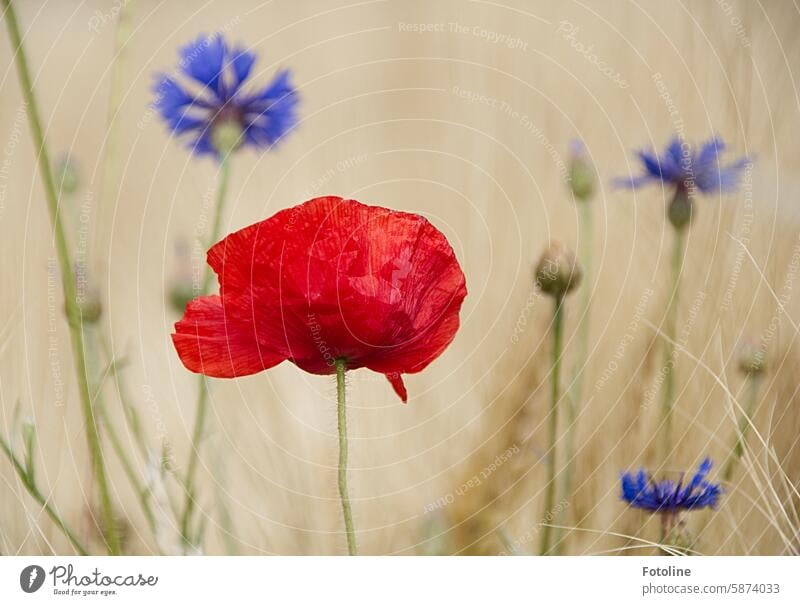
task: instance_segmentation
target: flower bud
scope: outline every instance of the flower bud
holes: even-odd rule
[[[744,339],[739,343],[737,354],[739,370],[746,375],[758,375],[762,373],[765,368],[765,351],[754,341],[750,339]]]
[[[68,195],[75,193],[78,189],[80,185],[80,174],[77,166],[69,154],[63,154],[58,159],[54,167],[54,177],[61,193]]]
[[[242,145],[244,134],[242,128],[236,121],[229,119],[220,120],[212,126],[211,140],[214,147],[222,157],[226,156]]]
[[[571,190],[576,199],[582,201],[587,201],[593,194],[595,182],[595,170],[589,159],[585,146],[581,140],[574,140],[571,145],[571,152],[568,181]]]
[[[168,293],[168,298],[170,306],[176,311],[180,313],[184,313],[189,302],[197,297],[191,282],[181,281],[175,281],[170,286]]]
[[[690,195],[688,191],[685,187],[678,187],[668,209],[668,217],[670,222],[676,230],[680,231],[688,225],[691,220],[693,211],[693,203]]]
[[[199,292],[193,279],[190,251],[188,244],[184,241],[180,241],[175,245],[176,267],[173,277],[170,281],[167,290],[167,296],[169,305],[177,312],[183,314],[189,302],[198,296]]]
[[[102,315],[102,304],[100,294],[97,288],[90,282],[88,272],[84,263],[76,263],[74,276],[75,280],[75,298],[73,306],[66,305],[65,310],[68,322],[78,326],[97,323]]]
[[[543,253],[536,270],[535,278],[537,284],[542,291],[557,298],[561,298],[579,285],[582,275],[582,271],[573,252],[565,247],[559,242],[552,242]]]

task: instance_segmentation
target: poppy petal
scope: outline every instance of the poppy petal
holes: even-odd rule
[[[407,403],[408,396],[407,395],[407,391],[402,378],[401,374],[396,372],[388,373],[387,372],[386,376],[389,382],[393,388],[396,394],[399,396],[403,403]]]
[[[255,332],[252,328],[235,321],[227,321],[220,296],[198,297],[188,304],[184,318],[175,324],[175,332],[172,336],[178,354],[185,367],[193,372],[219,378],[232,378],[254,374],[280,363],[285,357],[259,346],[254,336]]]

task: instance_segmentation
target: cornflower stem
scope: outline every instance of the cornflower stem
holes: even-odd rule
[[[554,297],[553,320],[552,374],[551,385],[551,407],[548,419],[549,431],[549,447],[547,457],[547,471],[548,477],[545,492],[545,504],[543,518],[547,517],[554,508],[555,503],[556,481],[555,473],[556,467],[557,453],[558,406],[560,395],[560,373],[563,333],[563,296]],[[543,527],[540,550],[541,555],[550,555],[552,528],[550,523],[545,523]]]
[[[120,553],[120,544],[114,519],[110,493],[97,424],[95,420],[92,404],[85,357],[85,343],[80,311],[76,299],[76,289],[70,252],[60,211],[59,203],[37,102],[15,10],[11,0],[0,0],[5,11],[5,19],[12,43],[21,88],[28,111],[31,134],[38,151],[38,163],[53,228],[62,284],[76,374],[90,457],[97,482],[106,544],[109,554],[116,555]]]
[[[585,284],[581,296],[581,321],[579,326],[577,359],[575,365],[575,375],[569,389],[567,399],[568,425],[565,440],[565,465],[561,489],[562,496],[567,499],[571,498],[575,451],[575,436],[580,405],[582,401],[584,372],[588,357],[590,329],[591,278],[593,239],[593,231],[591,205],[590,200],[582,200],[578,202],[580,210],[580,227],[583,238],[579,253],[581,266],[583,267]],[[555,544],[556,554],[562,554],[566,543],[561,537],[562,529],[556,529]],[[568,507],[560,507],[557,525],[564,526]]]
[[[186,545],[193,545],[193,539],[190,535],[190,527],[196,502],[195,491],[195,478],[199,457],[200,445],[204,435],[208,404],[208,383],[206,377],[200,373],[198,377],[198,394],[192,438],[190,455],[184,482],[185,494],[185,499],[180,527],[183,540]],[[212,244],[219,239],[222,222],[223,211],[227,197],[230,174],[230,167],[231,153],[223,153],[221,156],[214,217],[210,239]],[[200,295],[207,295],[210,288],[213,275],[212,268],[206,266],[200,290]]]
[[[661,512],[659,514],[661,522],[660,539],[660,544],[664,546],[659,549],[665,554],[670,556],[674,554],[670,549],[664,547],[673,546],[673,533],[678,521],[678,517],[677,513],[669,512]]]
[[[354,526],[352,516],[352,510],[348,492],[347,480],[348,446],[346,410],[346,361],[342,359],[336,359],[335,364],[337,383],[337,420],[339,444],[338,477],[338,486],[347,537],[348,555],[357,555],[357,547]]]
[[[51,519],[62,532],[79,555],[86,556],[90,553],[77,537],[74,531],[70,528],[40,491],[22,461],[19,460],[11,448],[9,443],[2,437],[0,437],[0,447],[8,458],[14,468],[27,491],[34,499],[45,511]]]
[[[667,338],[664,351],[664,386],[662,406],[663,426],[662,440],[663,460],[668,460],[672,450],[672,421],[675,398],[675,348],[674,344],[677,326],[677,312],[679,305],[681,272],[683,263],[685,247],[685,229],[675,229],[673,244],[672,269],[672,286],[666,312],[666,334]]]
[[[748,377],[749,395],[749,399],[743,416],[740,420],[736,434],[736,440],[724,468],[723,475],[723,479],[726,483],[730,482],[737,465],[743,454],[745,441],[759,398],[759,378],[758,374],[753,374]]]

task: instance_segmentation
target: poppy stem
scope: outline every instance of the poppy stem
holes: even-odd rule
[[[338,488],[344,517],[349,555],[357,555],[357,548],[354,527],[352,517],[352,511],[348,493],[347,480],[348,446],[346,415],[346,384],[345,380],[346,366],[346,361],[340,358],[335,360],[337,383],[337,418],[339,442]]]
[[[548,476],[545,490],[545,502],[543,520],[550,518],[555,506],[556,476],[555,477],[558,418],[558,406],[560,395],[560,373],[563,333],[563,296],[554,297],[553,324],[552,372],[551,385],[551,406],[548,419],[549,431],[549,447],[546,455]],[[549,555],[551,540],[552,528],[549,521],[544,524],[541,542],[540,555]]]
[[[684,259],[685,239],[685,229],[676,227],[673,244],[672,271],[672,286],[666,312],[666,333],[667,339],[664,351],[664,389],[662,409],[663,419],[663,438],[662,445],[664,462],[669,459],[672,449],[672,419],[675,400],[675,348],[674,344],[677,325],[677,311],[679,306],[681,273]]]
[[[98,428],[94,415],[87,373],[85,354],[85,336],[83,331],[81,311],[77,302],[75,279],[71,257],[59,206],[59,201],[29,68],[16,13],[11,0],[1,0],[7,26],[11,40],[21,88],[28,115],[30,128],[35,147],[38,151],[39,169],[50,214],[61,276],[65,308],[67,316],[78,387],[91,462],[97,482],[104,528],[103,533],[108,552],[113,555],[120,554],[120,544],[114,519],[109,487]],[[63,525],[56,521],[63,530]]]
[[[205,421],[208,405],[208,386],[207,378],[201,374],[198,378],[198,395],[195,419],[192,436],[192,445],[184,483],[184,487],[186,496],[181,521],[181,535],[185,545],[190,546],[195,542],[190,534],[190,527],[196,502],[195,485],[195,479],[196,471],[199,460],[199,450],[205,431]],[[230,173],[230,164],[231,152],[221,153],[215,211],[210,240],[213,245],[219,238],[221,229],[223,212],[227,195]],[[213,278],[213,271],[207,264],[200,290],[200,295],[207,295]]]
[[[758,374],[753,374],[748,377],[749,387],[749,400],[743,416],[740,420],[736,434],[736,441],[723,471],[723,479],[726,483],[730,482],[737,464],[743,454],[745,440],[759,399],[759,378]]]

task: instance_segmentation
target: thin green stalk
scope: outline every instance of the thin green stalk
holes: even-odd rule
[[[140,420],[136,408],[130,401],[127,392],[125,382],[122,375],[123,364],[114,357],[110,344],[103,333],[98,338],[106,360],[115,379],[117,396],[122,407],[126,425],[132,434],[143,460],[149,460],[150,454],[146,440],[143,434]]]
[[[111,197],[112,188],[119,187],[120,164],[118,155],[120,131],[118,126],[120,109],[123,99],[124,85],[128,80],[126,76],[126,45],[130,37],[134,0],[124,0],[120,4],[116,27],[116,33],[113,64],[111,75],[105,148],[102,160],[102,169],[99,210],[116,207],[116,203],[112,202]]]
[[[672,286],[667,308],[666,325],[666,339],[664,353],[664,385],[662,411],[663,419],[663,458],[666,462],[672,450],[672,419],[675,400],[675,348],[674,344],[676,335],[677,323],[677,311],[679,306],[680,286],[680,281],[684,255],[685,229],[676,229],[674,235],[672,265]]]
[[[558,406],[560,395],[560,373],[563,333],[563,296],[558,296],[554,299],[553,326],[552,372],[551,389],[551,406],[548,419],[549,423],[549,445],[547,457],[547,467],[548,475],[545,494],[545,504],[543,516],[545,518],[553,511],[555,504],[556,480],[555,474],[557,457],[556,455],[558,419]],[[549,554],[551,542],[551,523],[546,523],[543,528],[541,542],[540,554],[545,555]]]
[[[189,530],[196,501],[195,496],[195,478],[199,457],[199,449],[205,430],[205,420],[207,415],[208,399],[208,385],[206,377],[201,374],[198,378],[198,395],[195,420],[192,437],[192,446],[185,479],[185,486],[186,494],[181,522],[181,534],[185,543],[191,546],[192,540]],[[225,153],[221,157],[218,186],[215,207],[215,213],[211,235],[211,243],[216,242],[219,238],[222,222],[223,211],[227,195],[230,173],[230,153]],[[206,266],[200,292],[201,296],[208,293],[214,273],[210,267]]]
[[[219,478],[215,483],[215,498],[218,515],[218,525],[221,537],[225,546],[225,551],[226,555],[236,556],[240,555],[236,537],[236,532],[233,519],[230,513],[227,500],[227,491],[224,479],[228,474],[225,470],[219,448],[215,447],[215,455],[213,460],[215,476]]]
[[[33,480],[26,471],[25,467],[22,463],[16,456],[8,443],[4,438],[0,437],[0,447],[9,459],[27,491],[45,511],[51,519],[62,532],[78,553],[79,555],[88,556],[88,550],[83,545],[74,533],[59,515],[40,491]]]
[[[346,531],[348,550],[349,555],[357,555],[357,549],[354,526],[352,518],[352,511],[348,493],[347,480],[348,446],[346,412],[346,384],[345,380],[346,366],[346,361],[338,358],[335,363],[337,382],[337,418],[339,441],[338,486]]]
[[[584,286],[581,295],[581,320],[578,329],[578,351],[575,366],[575,375],[568,392],[566,400],[568,416],[568,422],[565,440],[565,466],[561,490],[563,497],[567,499],[571,498],[575,453],[575,438],[580,407],[583,395],[583,385],[588,355],[590,331],[591,277],[593,249],[593,231],[591,205],[589,199],[578,202],[580,210],[580,231],[583,235],[582,244],[579,251],[581,265],[583,269]],[[566,542],[561,537],[562,529],[556,529],[555,545],[557,554],[562,554]],[[569,507],[560,507],[557,525],[564,526]]]
[[[28,111],[30,130],[37,149],[39,168],[52,221],[59,264],[77,379],[90,456],[97,481],[108,552],[113,555],[120,553],[120,544],[114,520],[110,494],[98,429],[94,417],[84,355],[85,346],[79,308],[76,301],[75,284],[70,253],[60,211],[56,189],[30,73],[16,14],[11,0],[0,0],[5,11],[5,18],[11,39],[21,87]]]
[[[105,429],[111,443],[112,447],[121,463],[124,471],[129,481],[139,497],[140,504],[145,515],[148,525],[153,532],[155,531],[155,518],[149,503],[149,490],[145,488],[135,470],[131,461],[128,457],[124,446],[106,411],[104,402],[100,401],[97,406],[98,416]]]
[[[139,497],[141,507],[151,530],[155,531],[155,519],[149,504],[148,494],[135,470],[133,463],[108,414],[103,390],[106,376],[115,370],[113,359],[109,359],[107,365],[97,379],[93,389],[94,410],[98,419],[103,426],[113,449],[122,466],[126,476]],[[87,340],[87,358],[92,359],[93,348],[91,344],[102,339],[90,331],[90,336]]]
[[[749,400],[743,416],[740,420],[737,431],[735,444],[729,456],[723,471],[723,479],[726,483],[730,481],[737,465],[743,454],[745,441],[759,398],[759,378],[758,374],[753,374],[748,378],[749,386]]]
[[[659,542],[661,546],[660,551],[669,556],[673,556],[675,552],[669,548],[674,546],[674,540],[673,533],[677,523],[677,513],[663,512],[659,514],[661,523],[660,534],[660,538]]]

